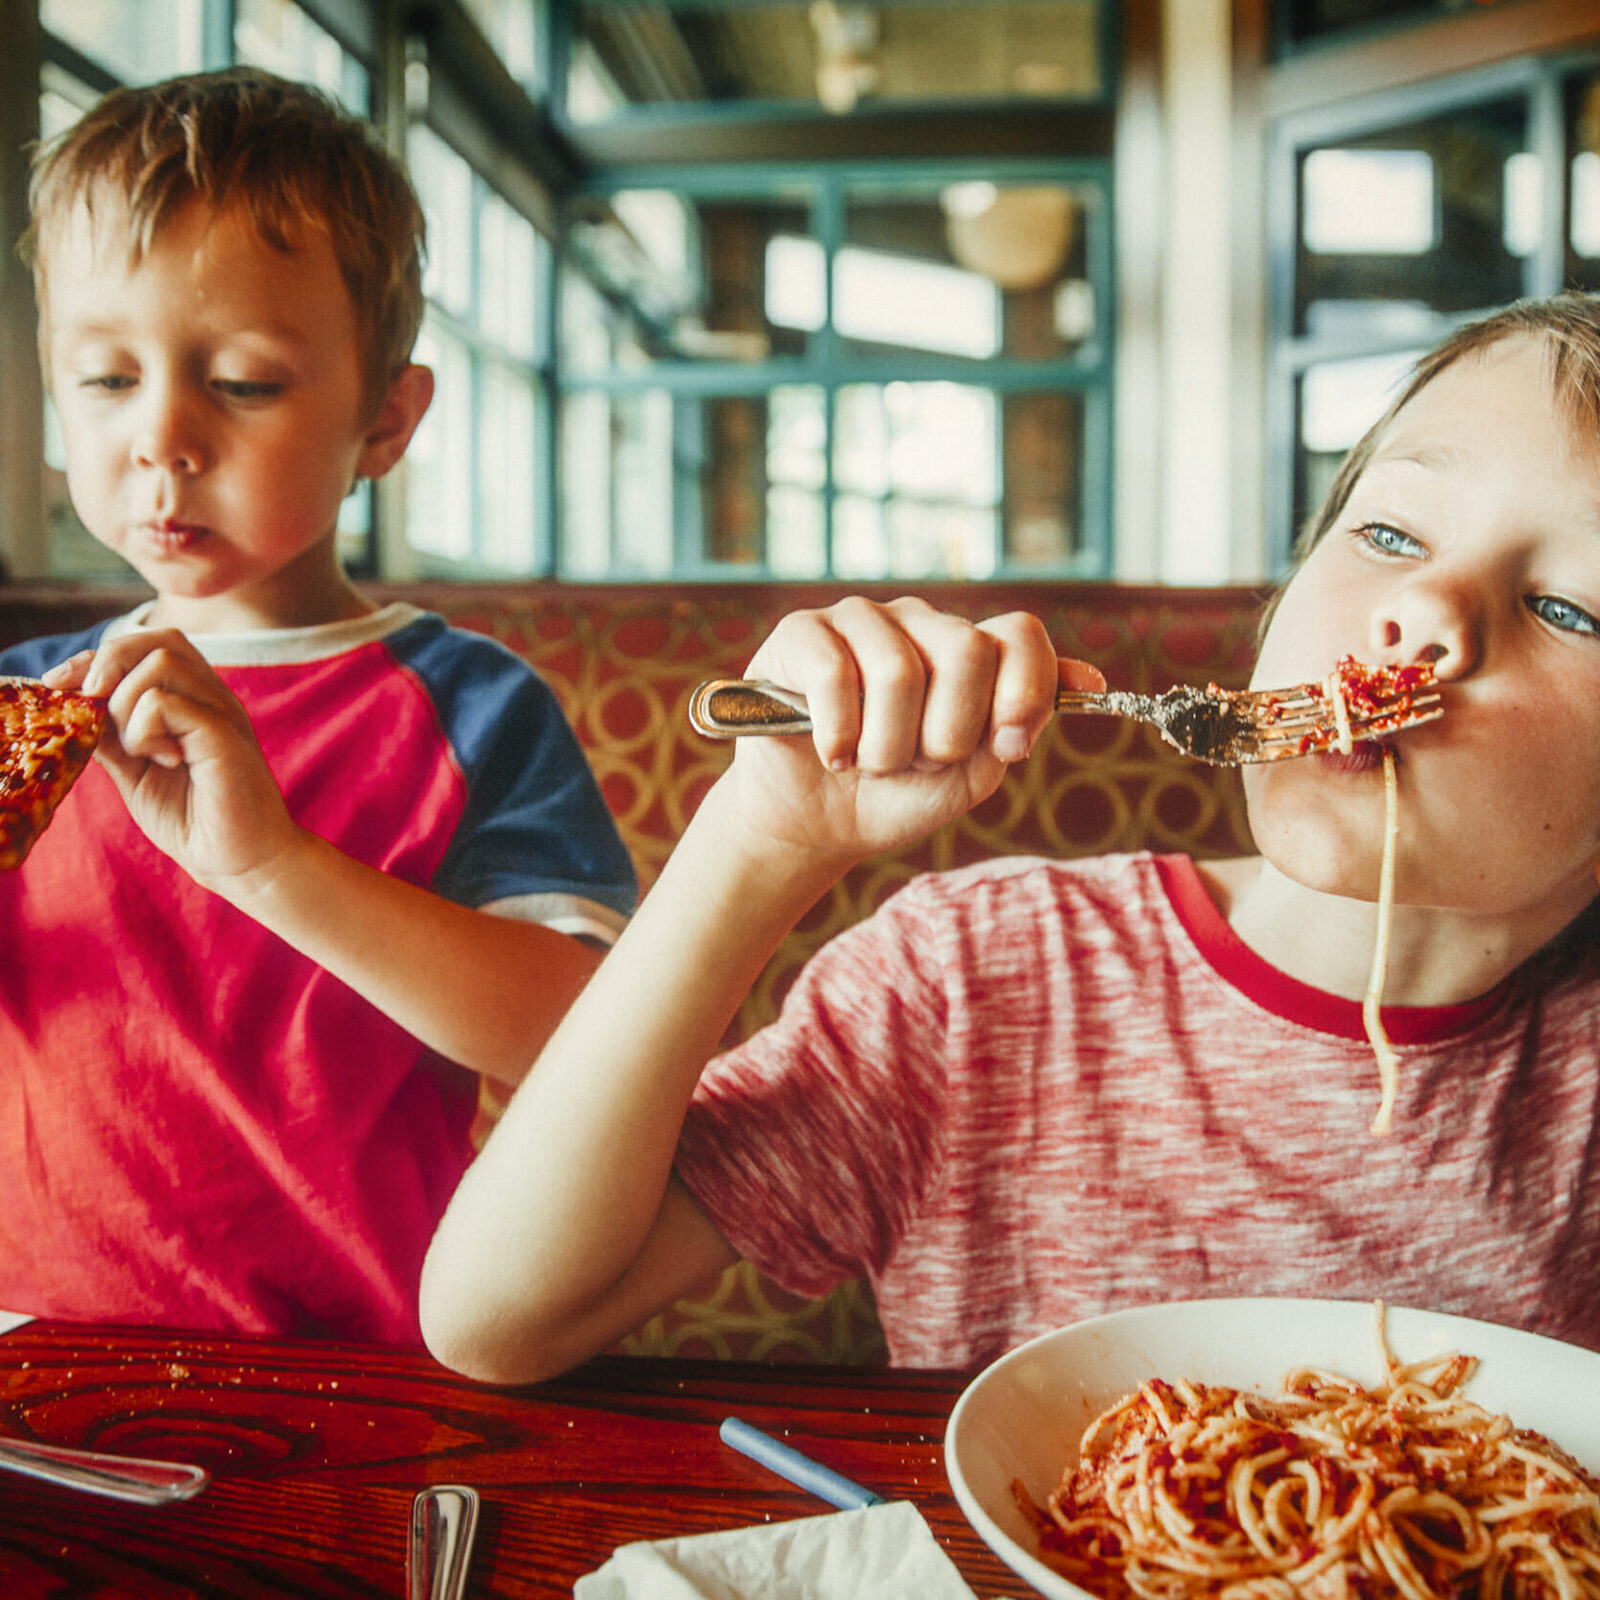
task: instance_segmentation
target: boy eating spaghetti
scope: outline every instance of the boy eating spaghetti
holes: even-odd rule
[[[79,637],[35,640],[0,657],[0,668],[105,698],[110,720],[96,758],[20,868],[0,877],[0,1196],[0,1306],[58,1317],[415,1341],[419,1267],[435,1222],[468,1161],[479,1074],[515,1082],[631,907],[634,873],[575,739],[550,691],[509,651],[405,605],[376,606],[347,582],[335,548],[338,507],[356,479],[380,477],[399,461],[431,398],[432,376],[410,358],[421,315],[422,215],[402,171],[354,120],[309,89],[245,70],[114,93],[37,159],[31,235],[45,368],[65,439],[70,493],[91,534],[129,561],[156,593],[134,613]]]
[[[637,917],[548,1045],[447,1211],[423,1272],[423,1332],[443,1361],[493,1382],[548,1375],[601,1348],[741,1255],[802,1294],[869,1274],[895,1363],[968,1368],[1049,1327],[1141,1302],[1246,1293],[1377,1299],[1498,1320],[1600,1349],[1600,969],[1592,936],[1600,806],[1600,301],[1573,295],[1514,308],[1456,334],[1432,356],[1343,467],[1266,629],[1252,680],[1263,688],[1319,680],[1343,654],[1374,665],[1432,664],[1445,714],[1393,739],[1401,824],[1383,1021],[1398,1058],[1392,1134],[1370,1134],[1378,1074],[1363,1025],[1385,816],[1382,751],[1373,745],[1243,769],[1258,857],[1210,863],[1144,854],[1071,862],[1007,858],[917,880],[813,957],[772,1028],[710,1060],[742,994],[786,929],[851,863],[929,831],[986,797],[1051,716],[1059,665],[1038,621],[1014,614],[973,627],[914,602],[845,604],[785,619],[749,668],[809,700],[815,736],[743,740]]]

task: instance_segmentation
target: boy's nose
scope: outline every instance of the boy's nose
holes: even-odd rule
[[[1482,620],[1466,595],[1449,583],[1420,580],[1386,597],[1384,605],[1374,614],[1370,644],[1390,661],[1431,663],[1440,681],[1457,680],[1473,670],[1480,656]]]
[[[192,475],[200,471],[204,463],[203,443],[192,411],[178,394],[151,391],[146,397],[140,413],[131,453],[136,466],[156,468],[184,475]]]

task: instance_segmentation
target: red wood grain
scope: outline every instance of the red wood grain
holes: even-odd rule
[[[405,1595],[405,1533],[413,1494],[429,1482],[468,1482],[484,1499],[470,1591],[474,1596],[570,1596],[575,1579],[601,1565],[617,1544],[820,1514],[829,1508],[721,1444],[716,1426],[736,1413],[881,1494],[914,1501],[979,1596],[1024,1589],[976,1540],[950,1494],[942,1463],[942,1430],[965,1380],[958,1374],[607,1357],[555,1382],[513,1390],[490,1390],[445,1372],[423,1352],[313,1341],[276,1341],[36,1322],[0,1338],[0,1436],[200,1463],[215,1479],[197,1500],[151,1511],[0,1473],[0,1594],[11,1600],[51,1597],[225,1597],[229,1600]]]

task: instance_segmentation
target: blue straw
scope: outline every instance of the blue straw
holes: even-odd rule
[[[722,1422],[719,1433],[724,1442],[787,1480],[840,1509],[851,1510],[884,1503],[883,1498],[822,1465],[739,1418],[729,1417]]]

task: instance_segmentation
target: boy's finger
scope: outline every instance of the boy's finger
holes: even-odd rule
[[[1013,612],[984,621],[979,626],[994,637],[1001,653],[993,698],[991,745],[997,758],[1009,762],[1024,758],[1054,714],[1057,690],[1062,686],[1103,688],[1103,678],[1093,665],[1058,656],[1041,620],[1029,613]]]
[[[84,649],[42,673],[40,681],[53,688],[80,691],[95,654],[92,649]]]
[[[923,750],[923,733],[931,675],[925,649],[913,629],[938,638],[937,613],[920,601],[899,601],[886,605],[854,599],[831,609],[828,619],[851,653],[860,682],[859,731],[854,754],[856,764],[862,771],[880,776],[903,771],[924,755],[936,764],[947,758]]]
[[[962,618],[936,611],[921,602],[901,601],[891,607],[920,653],[926,677],[920,727],[920,757],[923,765],[945,766],[966,761],[984,743],[1001,656],[993,636]]]

